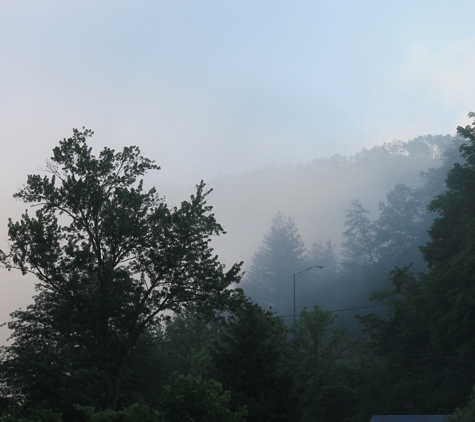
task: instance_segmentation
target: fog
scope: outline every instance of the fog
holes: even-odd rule
[[[363,151],[350,157],[337,156],[294,167],[270,167],[240,175],[216,178],[211,182],[215,189],[211,196],[215,211],[228,233],[213,243],[220,256],[228,263],[244,260],[245,276],[241,287],[263,306],[270,305],[280,314],[289,314],[292,301],[292,275],[306,269],[310,265],[328,265],[332,267],[310,274],[299,285],[297,310],[317,304],[328,310],[369,305],[368,300],[372,289],[388,288],[389,273],[395,265],[402,266],[413,263],[417,272],[423,268],[417,246],[427,242],[426,232],[433,219],[424,208],[435,195],[442,191],[446,169],[451,165],[444,156],[444,148],[452,152],[452,159],[459,157],[457,141],[449,136],[432,137],[428,136],[405,142],[395,142]],[[375,226],[370,228],[374,233],[368,243],[378,257],[376,262],[365,264],[364,256],[355,256],[344,247],[348,239],[342,234],[347,229],[348,213],[355,198],[369,211],[368,218]],[[282,240],[280,244],[264,243],[271,235],[273,220],[278,212],[292,220],[307,250],[308,257],[293,257],[292,241]],[[264,246],[264,261],[257,266],[264,279],[274,280],[276,285],[264,291],[256,285],[261,280],[251,268],[258,258],[254,255]],[[315,243],[324,246],[329,240],[333,244],[336,262],[328,262],[325,253],[320,253],[314,262],[311,249]],[[416,189],[415,198],[401,197],[394,202],[394,197],[399,197],[397,187],[405,186]],[[269,298],[281,291],[284,301],[280,306]],[[417,245],[409,245],[410,241],[398,238],[404,233],[416,240]],[[385,252],[389,244],[400,242],[394,252]],[[382,210],[381,203],[387,204],[383,221],[378,222]],[[412,201],[418,197],[420,210],[416,212],[416,206]],[[416,144],[423,149],[422,153],[412,150]],[[345,318],[346,323],[356,313],[366,312],[361,310]],[[276,276],[264,275],[275,270]],[[277,261],[269,262],[274,254]],[[350,269],[355,264],[359,270]],[[433,149],[424,150],[429,144]],[[400,248],[407,250],[401,254]]]
[[[7,221],[20,219],[25,206],[11,197],[32,173],[40,173],[58,140],[70,136],[72,128],[85,126],[96,131],[92,141],[96,152],[105,146],[118,149],[137,144],[145,155],[163,168],[146,176],[146,186],[154,186],[174,205],[187,198],[202,178],[213,191],[208,200],[227,234],[213,241],[216,252],[227,265],[242,261],[246,270],[278,210],[293,219],[306,245],[332,238],[338,252],[341,244],[345,211],[355,197],[377,217],[379,203],[397,183],[420,186],[419,172],[440,165],[439,156],[364,159],[366,152],[396,139],[404,142],[422,135],[455,134],[456,126],[468,124],[467,113],[473,109],[475,35],[471,18],[475,5],[465,0],[456,4],[401,2],[386,5],[376,1],[336,3],[303,1],[291,2],[150,2],[52,2],[17,2],[0,4],[0,120],[1,166],[0,249],[7,249]],[[3,270],[0,277],[0,322],[8,320],[8,313],[31,302],[34,279]],[[4,341],[8,332],[3,326],[0,341]]]
[[[341,253],[342,234],[344,230],[345,212],[350,208],[352,200],[357,199],[371,212],[370,219],[375,220],[379,215],[379,204],[385,201],[387,193],[397,184],[403,183],[409,186],[421,186],[423,182],[422,173],[441,166],[445,148],[450,148],[454,140],[450,135],[420,137],[406,142],[396,141],[372,148],[347,157],[339,155],[314,160],[306,165],[288,166],[268,166],[257,170],[234,175],[218,175],[208,181],[208,188],[212,190],[207,200],[227,234],[213,239],[212,244],[221,261],[228,267],[237,262],[244,261],[243,270],[247,273],[253,257],[271,227],[274,216],[279,212],[293,220],[309,252],[314,243],[332,241],[339,261],[343,259]],[[364,291],[364,297],[355,296],[355,292],[328,280],[333,276],[324,271],[323,278],[318,274],[313,276],[314,282],[304,288],[307,296],[305,305],[314,305],[312,295],[318,295],[318,304],[327,309],[366,305],[370,290]],[[6,272],[2,276],[3,286],[2,305],[3,321],[8,320],[8,313],[20,306],[26,306],[31,300],[35,280],[30,276],[23,277],[16,271]],[[166,202],[176,207],[196,191],[193,185],[182,185],[160,184],[160,171],[147,174],[147,186],[155,186]],[[13,220],[18,219],[26,206],[10,198],[6,198]],[[286,302],[290,307],[291,301],[292,272],[297,272],[306,268],[291,267],[287,276]],[[3,327],[3,341],[7,335],[7,328]],[[418,146],[424,148],[421,154],[416,153]],[[44,166],[34,170],[41,173]]]
[[[251,256],[262,240],[263,234],[270,229],[272,219],[278,210],[293,218],[306,245],[310,247],[314,242],[332,239],[338,247],[342,235],[345,210],[349,208],[351,200],[357,198],[377,217],[379,202],[386,200],[386,194],[398,183],[405,183],[409,185],[421,185],[420,172],[439,165],[438,158],[405,159],[405,157],[392,157],[385,160],[380,157],[371,158],[354,161],[355,157],[334,156],[326,160],[317,160],[313,163],[294,167],[269,167],[239,175],[211,179],[210,186],[215,190],[209,199],[228,233],[225,237],[216,241],[216,246],[232,261],[244,260],[247,264]]]

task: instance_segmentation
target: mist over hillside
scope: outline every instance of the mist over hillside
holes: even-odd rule
[[[160,204],[151,215],[152,229],[143,231],[136,218],[144,208],[131,208],[129,199],[142,190],[120,188],[113,198],[120,206],[107,208],[109,196],[92,171],[83,178],[61,177],[75,188],[59,190],[46,179],[30,176],[27,187],[17,195],[29,196],[43,179],[49,207],[64,191],[72,201],[71,213],[94,238],[97,232],[113,245],[102,254],[91,254],[83,232],[66,227],[68,241],[62,254],[54,255],[60,242],[47,236],[60,226],[41,209],[35,221],[26,216],[8,232],[14,246],[12,255],[2,254],[3,264],[11,269],[26,256],[38,269],[40,264],[52,275],[35,274],[51,289],[39,285],[31,306],[12,313],[10,345],[2,348],[1,375],[13,392],[34,386],[30,401],[59,412],[77,398],[55,396],[56,380],[46,389],[38,380],[50,382],[42,373],[56,373],[70,395],[96,376],[97,363],[89,369],[82,356],[98,348],[90,339],[98,324],[83,309],[95,309],[98,300],[89,292],[118,292],[112,299],[125,299],[113,316],[119,322],[100,326],[115,329],[113,344],[135,334],[122,319],[137,318],[137,307],[129,304],[146,288],[123,289],[124,283],[101,289],[107,271],[92,273],[75,263],[107,255],[134,227],[140,227],[140,241],[134,265],[120,267],[118,281],[129,280],[128,271],[144,271],[134,282],[159,286],[154,297],[166,296],[143,310],[147,316],[152,305],[179,300],[178,293],[200,295],[196,302],[156,310],[163,313],[136,343],[128,360],[134,379],[124,375],[124,391],[143,391],[150,404],[168,387],[162,384],[174,378],[194,384],[211,380],[237,396],[233,409],[241,402],[258,415],[262,406],[241,400],[271,392],[266,409],[277,405],[275,415],[283,415],[280,405],[289,399],[295,407],[283,420],[293,420],[299,411],[302,421],[314,420],[313,415],[329,415],[328,421],[365,421],[368,415],[399,412],[405,403],[393,403],[394,391],[402,397],[425,397],[437,384],[438,394],[448,398],[445,402],[423,402],[429,411],[447,412],[467,400],[473,380],[473,353],[462,353],[471,349],[474,337],[463,334],[473,329],[472,314],[471,285],[464,292],[473,256],[473,175],[475,128],[458,128],[466,137],[424,136],[405,142],[395,141],[346,157],[337,155],[294,167],[269,167],[240,175],[215,177],[208,185],[216,191],[208,197],[202,182],[187,203],[188,187],[158,186],[142,196],[151,204]],[[119,180],[132,183],[144,167],[158,168],[151,160],[134,155],[141,163],[132,167],[124,158],[134,147],[111,157],[132,176],[105,172],[109,186]],[[76,196],[92,202],[85,209],[95,209],[98,197],[105,198],[97,221],[112,223],[89,230],[88,212],[76,211]],[[85,145],[74,144],[76,138],[60,142],[61,151],[78,146],[87,168],[103,168]],[[225,276],[221,296],[209,297],[200,283],[202,277],[211,285]],[[54,160],[69,160],[64,173],[81,161],[56,153]],[[114,410],[130,409],[115,390]],[[198,231],[210,229],[217,238],[199,238]],[[105,408],[93,393],[83,401]],[[57,288],[57,278],[67,285],[67,295]],[[366,394],[376,384],[382,395]],[[461,381],[460,391],[452,391],[453,380]],[[235,386],[244,369],[249,371],[240,385]],[[243,291],[229,289],[240,281]],[[271,372],[255,373],[256,365]],[[84,337],[87,347],[75,347]],[[245,266],[231,264],[246,258]],[[81,331],[70,328],[78,320]],[[71,245],[88,246],[87,252]],[[146,267],[157,258],[157,267]],[[163,284],[176,278],[177,285]],[[118,198],[127,200],[123,209]],[[449,267],[440,272],[441,262]],[[51,353],[56,353],[51,370]],[[450,301],[456,296],[456,310]]]
[[[336,252],[340,252],[345,216],[345,210],[349,209],[351,201],[356,198],[372,213],[371,218],[377,219],[379,202],[386,200],[386,194],[398,183],[404,183],[410,186],[420,186],[423,182],[420,173],[441,166],[444,151],[461,141],[449,135],[426,135],[405,142],[393,141],[349,156],[335,155],[331,157],[316,158],[305,164],[294,166],[270,166],[237,175],[220,175],[205,181],[208,188],[214,189],[208,200],[218,220],[226,231],[226,235],[213,239],[213,246],[221,261],[228,267],[237,262],[244,261],[243,269],[247,272],[255,253],[272,224],[273,217],[280,211],[283,215],[292,218],[307,248],[311,249],[314,242],[331,240]],[[16,273],[9,273],[7,277],[10,301],[3,304],[2,320],[7,320],[9,313],[30,303],[34,285]],[[178,205],[194,191],[194,186],[174,185],[164,185],[160,183],[160,172],[153,174],[147,185],[156,186],[159,193],[165,196],[168,203]],[[7,328],[3,327],[0,335],[4,342],[8,335]],[[22,204],[17,203],[17,209],[21,212]]]
[[[372,308],[376,303],[370,300],[372,291],[390,288],[390,272],[397,266],[413,265],[415,272],[426,269],[419,247],[429,240],[427,233],[435,215],[428,213],[426,207],[433,198],[444,190],[446,171],[460,158],[459,149],[462,139],[448,135],[428,136],[414,138],[406,142],[395,141],[346,157],[338,155],[328,158],[316,159],[305,165],[282,167],[273,166],[240,175],[218,177],[210,182],[214,190],[212,202],[216,213],[228,232],[226,236],[215,240],[214,245],[218,254],[228,263],[244,260],[245,276],[241,284],[246,294],[266,308],[270,307],[280,315],[287,316],[300,312],[305,306],[311,308],[317,304],[327,310],[348,310],[340,313],[337,325],[349,327],[357,336],[361,329],[354,317],[372,312],[384,315],[386,308]],[[324,269],[310,272],[299,284],[295,294],[292,289],[292,276],[312,265],[324,265]]]
[[[281,315],[292,313],[292,275],[311,265],[325,264],[326,268],[318,273],[308,274],[297,290],[297,311],[317,303],[325,309],[339,309],[347,307],[371,305],[369,298],[372,289],[386,288],[389,284],[389,272],[396,265],[407,265],[413,260],[417,270],[424,269],[418,246],[425,243],[433,216],[427,216],[426,206],[435,195],[443,190],[446,171],[460,157],[458,149],[462,139],[448,135],[425,135],[406,141],[394,141],[348,156],[336,155],[326,158],[318,158],[298,166],[271,166],[237,175],[220,175],[207,182],[208,187],[214,189],[209,199],[218,220],[226,231],[226,235],[213,239],[213,245],[222,262],[229,266],[236,262],[244,261],[245,276],[241,285],[251,297],[265,307],[271,306]],[[251,282],[250,271],[255,257],[273,226],[273,220],[277,214],[290,223],[302,242],[305,257],[287,260],[284,252],[278,263],[263,276],[271,284],[273,270],[280,273],[282,291],[277,292],[281,302],[280,307],[271,299],[272,293],[280,288],[270,286],[270,291],[262,290],[261,282]],[[342,234],[349,228],[344,225],[357,199],[372,235],[371,246],[379,256],[377,265],[347,246],[353,241]],[[163,186],[168,201],[176,203],[190,192],[190,188]],[[409,244],[397,247],[405,252],[393,252],[387,246],[395,242],[401,231],[408,231],[400,240]],[[399,201],[416,202],[411,210],[396,210]],[[340,322],[351,325],[356,311],[341,318]],[[392,222],[397,213],[407,212],[404,223]],[[382,208],[386,207],[384,221],[378,222]],[[398,224],[413,225],[405,228],[391,227]]]
[[[379,202],[384,201],[388,192],[399,182],[412,186],[422,186],[421,172],[440,165],[444,150],[458,141],[449,135],[432,136],[428,134],[405,142],[395,141],[374,147],[348,157],[337,155],[327,158],[317,158],[307,164],[295,166],[271,166],[238,175],[220,176],[210,180],[208,184],[213,190],[210,201],[218,218],[227,232],[226,236],[215,240],[214,244],[217,252],[228,263],[244,260],[245,268],[249,265],[251,256],[260,244],[264,235],[269,229],[274,215],[279,211],[293,219],[306,245],[310,247],[313,242],[332,240],[338,251],[341,242],[345,212],[356,197],[372,213],[372,217],[377,218]]]

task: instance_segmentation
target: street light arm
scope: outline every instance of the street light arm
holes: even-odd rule
[[[293,276],[293,315],[295,319],[296,314],[296,310],[295,297],[296,297],[295,293],[295,289],[296,281],[312,268],[318,268],[322,269],[324,267],[319,265],[315,265],[301,271],[298,273],[294,273]]]
[[[299,272],[299,273],[294,274],[294,279],[297,280],[310,270],[310,269],[314,268],[318,268],[322,269],[323,267],[324,266],[316,265],[308,268]]]

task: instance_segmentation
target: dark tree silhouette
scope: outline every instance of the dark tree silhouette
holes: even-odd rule
[[[243,285],[245,292],[262,306],[267,307],[271,306],[274,310],[282,314],[288,315],[292,314],[293,298],[293,274],[305,268],[307,262],[305,246],[292,218],[286,217],[279,211],[273,219],[270,231],[265,235],[262,244],[252,257],[251,265],[246,273]]]

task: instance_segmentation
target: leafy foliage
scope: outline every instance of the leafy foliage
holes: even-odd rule
[[[437,313],[438,317],[432,327],[432,341],[439,347],[443,347],[440,340],[459,350],[474,350],[475,346],[474,334],[475,320],[475,292],[474,288],[475,276],[475,194],[475,125],[464,128],[458,127],[459,134],[468,140],[459,148],[465,163],[456,163],[448,173],[446,181],[447,191],[439,195],[431,203],[428,209],[439,214],[429,232],[431,241],[421,249],[430,269],[425,285],[430,308],[428,312]],[[469,117],[475,117],[472,112]]]
[[[320,420],[325,421],[341,421],[351,413],[352,393],[345,378],[346,367],[342,365],[343,357],[343,347],[346,340],[345,335],[346,329],[337,329],[333,325],[337,315],[323,311],[317,304],[312,311],[305,309],[301,312],[298,318],[294,320],[290,331],[293,350],[293,357],[296,367],[296,381],[299,394],[302,399],[303,414],[301,420],[306,421]]]
[[[379,383],[382,397],[397,397],[398,399],[381,400],[373,405],[384,412],[398,412],[408,406],[416,413],[450,413],[468,398],[469,391],[475,380],[474,352],[475,348],[474,336],[475,318],[474,308],[475,240],[474,208],[475,202],[475,125],[458,128],[459,135],[467,141],[460,146],[461,160],[453,164],[447,173],[445,190],[437,195],[428,207],[429,212],[438,214],[429,230],[429,241],[420,249],[429,269],[424,273],[414,274],[409,267],[395,269],[392,273],[392,288],[373,293],[372,299],[387,305],[389,311],[386,318],[373,314],[360,317],[369,335],[367,346],[371,352],[381,358],[381,365],[391,382],[385,383],[378,377],[365,381],[365,385]],[[427,185],[432,189],[441,183],[432,171],[432,184]],[[409,239],[402,244],[412,244]]]
[[[210,359],[205,350],[210,343],[216,339],[221,323],[218,319],[210,320],[206,319],[194,310],[191,309],[174,316],[172,320],[166,322],[158,347],[160,356],[161,378],[166,381],[176,372],[182,374],[191,374],[195,376],[205,376],[209,374]]]
[[[217,339],[211,346],[210,352],[214,369],[213,378],[221,382],[224,388],[231,390],[232,406],[246,405],[249,420],[258,422],[271,421],[283,421],[296,420],[298,416],[298,402],[294,388],[289,345],[286,339],[286,332],[284,324],[269,311],[265,311],[257,305],[247,301],[233,314],[229,316],[226,326],[222,328]]]
[[[230,411],[230,403],[231,399],[229,391],[222,392],[221,383],[211,380],[206,381],[191,375],[180,375],[176,374],[171,380],[171,384],[165,387],[160,403],[160,407],[164,412],[166,422],[237,422],[244,421],[247,414],[246,408],[239,407],[234,411]]]
[[[475,420],[475,388],[474,386],[472,394],[468,403],[465,407],[456,409],[455,414],[450,420],[452,422],[470,422]]]
[[[3,266],[37,275],[37,294],[31,307],[12,313],[12,345],[2,348],[0,369],[2,421],[51,421],[80,422],[207,420],[251,421],[367,421],[372,414],[447,413],[465,404],[475,379],[474,350],[475,198],[475,124],[458,130],[463,139],[460,158],[454,147],[446,149],[443,167],[428,170],[422,187],[397,184],[379,206],[380,215],[373,219],[360,201],[354,200],[346,213],[342,263],[331,241],[314,243],[308,253],[293,220],[278,212],[246,275],[246,291],[265,306],[290,315],[292,302],[292,275],[314,264],[325,267],[298,284],[297,305],[312,304],[311,310],[304,309],[289,328],[278,317],[227,288],[240,279],[240,264],[226,272],[210,249],[210,237],[224,233],[206,202],[209,193],[202,182],[193,196],[176,208],[169,208],[153,189],[144,190],[142,176],[158,167],[133,146],[118,153],[106,148],[96,158],[87,143],[92,131],[74,131],[72,138],[61,141],[47,167],[48,176],[31,175],[16,197],[36,207],[34,217],[26,212],[18,223],[9,222],[10,251],[0,254]],[[451,137],[420,138],[405,143],[393,142],[346,159],[339,157],[313,165],[325,172],[350,165],[381,167],[388,156],[399,162],[440,157]],[[370,302],[385,306],[357,318],[364,327],[366,342],[347,341],[347,330],[338,328],[343,322],[357,332],[349,312],[338,317],[313,304],[322,302],[331,309],[364,305],[371,288]],[[458,418],[471,421],[473,399],[467,407],[456,412]],[[352,297],[342,303],[342,292]]]
[[[10,252],[1,254],[1,262],[9,269],[15,268],[36,275],[38,282],[35,303],[26,310],[13,313],[13,345],[4,351],[5,360],[0,371],[3,381],[12,386],[12,393],[27,400],[47,400],[43,404],[56,410],[72,399],[79,403],[103,401],[99,406],[117,409],[125,370],[142,333],[165,318],[164,311],[179,311],[192,304],[210,312],[223,308],[232,292],[225,289],[240,280],[240,265],[234,265],[226,272],[209,245],[210,237],[224,233],[206,202],[208,194],[203,183],[197,186],[197,193],[178,207],[169,208],[153,188],[145,192],[142,177],[147,171],[159,169],[152,161],[141,156],[138,147],[128,147],[117,153],[105,147],[96,158],[86,140],[94,133],[86,129],[73,131],[73,136],[60,142],[47,166],[49,176],[29,175],[26,186],[14,196],[37,207],[34,218],[26,211],[19,222],[9,222]],[[77,386],[80,381],[87,388],[80,392]]]

